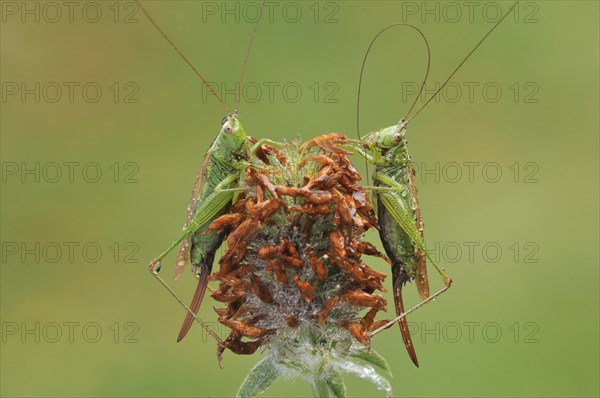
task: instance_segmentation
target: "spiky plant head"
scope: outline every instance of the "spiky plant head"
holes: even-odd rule
[[[360,176],[347,157],[348,153],[337,145],[345,143],[347,138],[340,134],[330,134],[315,138],[302,145],[292,142],[277,148],[264,145],[250,158],[251,165],[246,168],[243,184],[245,190],[229,213],[213,222],[208,229],[227,232],[227,249],[220,261],[220,270],[209,278],[220,282],[217,290],[211,292],[212,297],[226,306],[216,309],[220,323],[231,329],[229,336],[219,344],[219,359],[226,348],[237,354],[252,354],[259,348],[264,349],[265,357],[253,370],[240,390],[239,396],[249,396],[261,391],[279,376],[302,377],[309,381],[316,395],[332,394],[342,397],[344,389],[341,374],[350,373],[370,380],[389,395],[391,391],[389,384],[369,363],[387,369],[385,361],[371,350],[369,333],[387,321],[374,321],[378,311],[387,311],[387,302],[377,291],[384,291],[383,281],[387,275],[372,269],[363,262],[363,255],[373,255],[388,260],[364,239],[365,232],[377,224],[368,194],[358,183]]]

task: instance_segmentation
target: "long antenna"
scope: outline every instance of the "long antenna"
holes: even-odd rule
[[[258,16],[249,42],[243,63],[241,70],[238,89],[236,93],[235,104],[235,109],[234,114],[237,115],[240,96],[244,77],[247,66],[248,59],[253,45],[259,23],[262,17],[263,9],[265,0],[263,0],[260,7]]]
[[[219,102],[227,114],[229,114],[229,110],[226,104],[207,81],[187,58],[171,40],[161,28],[157,24],[142,5],[139,0],[135,0],[135,1],[151,23],[156,29],[171,46],[176,52],[202,81],[208,89],[215,97]]]
[[[397,24],[392,24],[380,30],[373,38],[365,54],[362,64],[359,78],[357,99],[356,124],[357,133],[359,140],[361,140],[360,131],[360,102],[362,82],[365,67],[368,56],[372,47],[381,34],[391,28],[398,27],[407,27],[416,30],[420,35],[424,41],[427,51],[427,65],[424,77],[417,95],[403,120],[408,117],[419,99],[424,88],[429,72],[431,60],[431,56],[430,47],[425,35],[420,29],[413,25],[402,23],[395,23]],[[368,161],[365,159],[366,168],[368,169]],[[367,186],[369,183],[369,177],[367,172]]]
[[[410,119],[408,119],[404,125],[405,126],[417,116],[441,91],[450,80],[470,57],[490,35],[505,19],[514,9],[518,3],[517,0],[495,25],[494,25],[474,47],[460,63],[449,76],[445,81],[438,89],[416,112]]]

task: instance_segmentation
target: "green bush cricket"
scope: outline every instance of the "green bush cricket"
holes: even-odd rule
[[[221,245],[224,237],[223,233],[212,232],[206,233],[210,223],[226,212],[236,198],[246,159],[252,150],[250,141],[238,118],[239,91],[237,94],[234,113],[229,113],[227,107],[211,86],[177,47],[160,28],[140,3],[135,1],[151,23],[219,101],[227,114],[217,135],[206,154],[201,168],[196,178],[182,233],[160,255],[150,262],[149,270],[169,291],[187,311],[186,317],[179,333],[177,342],[184,338],[195,320],[201,324],[207,332],[220,342],[220,338],[201,321],[196,315],[201,305],[212,269],[215,253]],[[159,275],[162,259],[180,244],[174,275],[176,279],[182,274],[187,263],[191,262],[194,273],[198,278],[198,284],[189,309]],[[240,79],[240,88],[248,59],[263,8],[257,20],[242,67]]]
[[[373,39],[365,55],[360,75],[357,108],[357,132],[359,127],[360,87],[367,57],[373,44],[382,33],[391,27],[407,27],[416,30],[424,40],[428,54],[427,68],[424,79],[415,100],[404,118],[397,124],[369,134],[354,143],[353,149],[375,166],[374,185],[371,189],[376,192],[378,213],[379,234],[386,253],[392,262],[393,293],[397,317],[371,333],[372,336],[389,327],[398,321],[405,346],[412,361],[418,368],[418,361],[407,323],[406,316],[450,288],[452,280],[442,267],[433,259],[426,249],[424,239],[424,226],[419,205],[414,171],[407,148],[406,127],[439,93],[465,62],[514,9],[518,2],[517,1],[473,48],[432,96],[409,118],[427,80],[430,62],[429,46],[423,33],[414,26],[406,24],[393,24],[381,30]],[[402,296],[402,289],[406,282],[414,280],[421,301],[405,312]],[[428,258],[443,280],[444,287],[432,294],[430,292],[426,264]]]

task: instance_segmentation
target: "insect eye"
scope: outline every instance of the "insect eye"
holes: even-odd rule
[[[226,131],[224,132],[231,133],[232,129],[233,128],[229,125],[228,125],[226,126],[225,126],[224,130]]]
[[[402,138],[402,134],[400,133],[396,133],[394,134],[394,138],[396,141],[400,141]]]

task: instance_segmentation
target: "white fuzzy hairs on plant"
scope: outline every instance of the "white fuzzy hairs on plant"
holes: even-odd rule
[[[318,327],[307,323],[294,330],[289,329],[290,333],[284,333],[269,341],[268,353],[250,372],[236,395],[243,398],[254,396],[264,391],[279,378],[290,380],[305,379],[311,387],[314,396],[323,397],[346,397],[342,374],[349,374],[371,382],[388,397],[392,396],[391,386],[386,376],[392,376],[387,363],[379,354],[355,342],[348,332],[340,328],[330,327]]]

